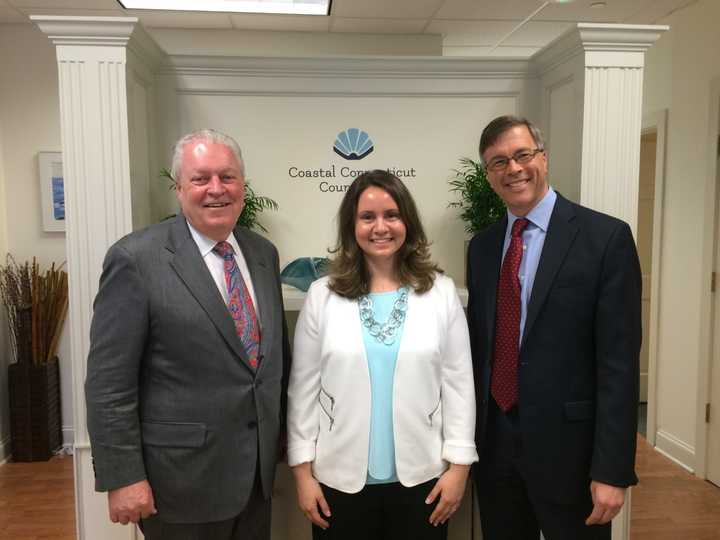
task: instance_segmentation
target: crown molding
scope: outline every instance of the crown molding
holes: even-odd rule
[[[349,57],[258,57],[170,55],[160,72],[166,74],[257,77],[278,77],[287,78],[298,77],[347,78],[391,78],[395,79],[418,78],[467,78],[471,79],[494,78],[527,78],[529,63],[527,59],[489,59],[442,57],[409,57],[405,56]]]
[[[30,15],[30,20],[38,26],[49,38],[56,45],[114,46],[125,47],[139,21],[137,17],[102,17]]]
[[[149,35],[141,24],[136,24],[128,44],[128,48],[139,58],[145,63],[150,70],[154,71],[158,69],[166,60],[167,55],[157,44],[150,34]]]
[[[645,50],[652,46],[669,27],[665,25],[639,25],[578,23],[530,58],[531,64],[536,74],[541,75],[581,54],[585,54],[584,67],[643,67]]]

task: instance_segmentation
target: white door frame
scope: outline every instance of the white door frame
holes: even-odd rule
[[[702,282],[704,283],[701,297],[700,322],[700,353],[698,371],[696,414],[696,461],[695,474],[702,478],[707,478],[708,446],[708,438],[709,424],[705,422],[705,408],[711,397],[711,360],[713,353],[713,330],[715,317],[720,317],[720,313],[713,313],[715,296],[710,291],[711,275],[715,267],[716,258],[720,251],[720,237],[716,234],[720,227],[720,189],[718,185],[717,154],[718,135],[720,131],[720,76],[711,82],[710,91],[707,161],[707,175],[705,205],[706,225],[703,240]],[[718,403],[714,414],[718,414]]]
[[[660,302],[661,265],[664,200],[667,123],[668,109],[661,110],[650,112],[643,115],[641,133],[655,132],[657,139],[656,145],[652,245],[651,270],[649,332],[642,338],[647,339],[649,333],[648,352],[648,386],[647,422],[646,439],[655,447],[656,440],[657,385],[658,359],[657,351],[658,347]]]

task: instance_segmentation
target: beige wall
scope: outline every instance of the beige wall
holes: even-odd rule
[[[708,165],[715,143],[709,139],[710,117],[710,93],[712,81],[720,76],[720,64],[717,60],[720,40],[717,23],[720,18],[720,1],[702,0],[677,12],[662,22],[672,28],[648,54],[644,94],[644,112],[653,112],[665,108],[669,110],[665,189],[662,258],[660,264],[661,279],[657,369],[657,446],[693,469],[702,465],[695,462],[698,436],[696,432],[698,384],[705,346],[701,338],[703,319],[701,313],[708,300],[709,288],[703,267],[705,228],[713,226],[713,216],[708,213],[706,202],[708,187],[716,181],[708,173]]]
[[[65,260],[65,233],[43,233],[40,209],[40,193],[37,172],[37,151],[61,151],[59,116],[57,70],[54,49],[48,39],[32,24],[0,25],[0,182],[4,178],[4,193],[0,189],[0,254],[3,259],[8,251],[18,261],[31,260],[34,255],[43,266],[53,261],[59,263]],[[71,367],[67,324],[59,347],[62,393],[62,423],[66,442],[71,442],[72,420],[72,402]],[[5,416],[7,407],[5,376],[6,370],[1,366],[3,374],[0,378],[0,407]],[[0,442],[6,433],[0,432]]]
[[[10,451],[9,407],[7,385],[7,369],[10,351],[5,310],[0,305],[0,464],[6,459]],[[0,256],[7,252],[7,242],[6,237],[7,225],[5,213],[5,181],[3,161],[2,128],[2,122],[0,119]]]

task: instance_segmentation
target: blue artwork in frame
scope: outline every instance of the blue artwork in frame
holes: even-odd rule
[[[53,216],[55,220],[65,220],[64,187],[63,176],[52,176],[52,189],[53,211]]]
[[[60,232],[65,231],[65,200],[64,179],[62,163],[62,157],[60,152],[38,152],[38,168],[40,185],[41,205],[41,212],[43,220],[43,230],[47,232]]]

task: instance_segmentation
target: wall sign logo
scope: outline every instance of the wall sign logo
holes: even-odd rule
[[[353,180],[362,174],[368,172],[368,167],[351,163],[344,165],[330,163],[326,165],[314,164],[310,167],[305,164],[291,164],[288,168],[288,176],[291,181],[306,182],[310,185],[314,184],[321,193],[342,193],[347,191]],[[333,151],[346,160],[359,161],[374,151],[374,144],[367,132],[357,128],[349,128],[337,134],[333,147]],[[417,178],[417,171],[415,167],[386,166],[385,170],[405,181]],[[379,168],[376,164],[373,168]]]
[[[356,128],[349,128],[337,134],[333,147],[334,152],[347,160],[361,160],[374,150],[374,145],[372,140],[366,132]]]

